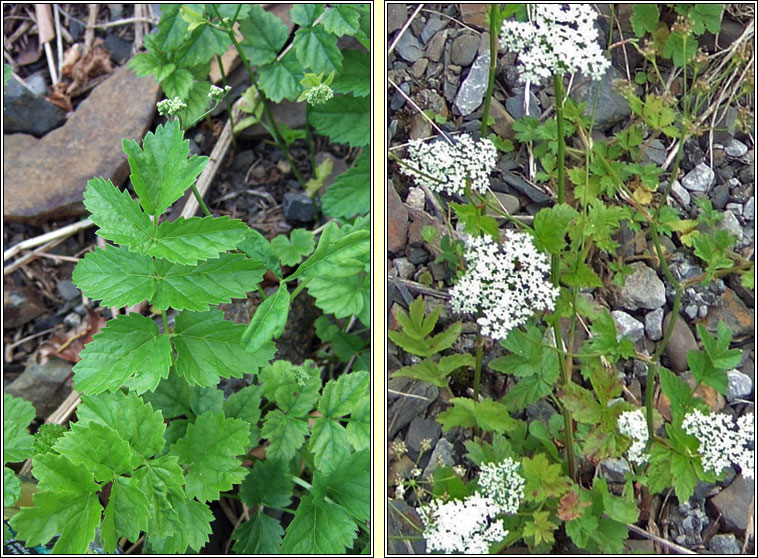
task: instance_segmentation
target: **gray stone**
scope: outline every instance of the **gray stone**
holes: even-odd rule
[[[729,188],[727,184],[720,184],[713,188],[710,196],[712,204],[714,208],[719,210],[723,210],[729,198]]]
[[[415,265],[419,265],[423,264],[427,262],[429,258],[427,251],[423,248],[418,246],[411,246],[407,251],[408,259],[411,263]]]
[[[744,205],[743,211],[743,215],[745,219],[752,221],[754,220],[754,196],[751,196],[748,200]]]
[[[707,192],[710,187],[713,183],[715,176],[714,171],[704,163],[699,163],[682,179],[681,183],[687,190],[695,192]]]
[[[387,250],[391,253],[398,253],[404,250],[408,240],[408,230],[409,226],[408,211],[391,182],[388,182],[387,191],[387,213],[388,217],[387,226]]]
[[[516,95],[507,98],[505,102],[505,107],[511,116],[515,119],[521,118],[525,115],[524,108],[524,94],[523,91]],[[539,101],[530,88],[529,95],[528,115],[537,117],[541,114]]]
[[[671,186],[670,192],[672,196],[683,208],[687,208],[690,205],[691,199],[690,193],[682,187],[679,181],[674,181]]]
[[[695,304],[688,304],[683,310],[683,312],[687,318],[688,318],[692,321],[698,317],[698,306]]]
[[[408,62],[413,63],[423,55],[423,48],[421,44],[410,30],[406,30],[396,44],[395,51],[404,59]]]
[[[631,473],[631,469],[626,459],[620,458],[611,458],[602,460],[599,464],[600,470],[600,475],[610,482],[621,483],[625,483],[627,474]]]
[[[678,317],[665,351],[669,361],[669,368],[675,372],[683,372],[688,369],[688,364],[686,355],[689,350],[698,350],[698,344],[691,329],[681,317]],[[664,332],[667,328],[672,314],[669,312],[664,319],[663,326]]]
[[[468,76],[462,84],[455,99],[455,106],[462,116],[466,116],[474,111],[481,105],[487,84],[489,69],[489,62],[490,56],[489,52],[485,52],[477,57],[472,66]]]
[[[73,282],[67,279],[63,279],[56,282],[56,287],[59,293],[66,301],[70,301],[78,298],[81,294],[80,290],[73,284]]]
[[[315,210],[312,199],[306,194],[299,192],[287,192],[284,196],[282,205],[284,216],[286,221],[299,224],[312,222],[315,216]]]
[[[520,205],[518,198],[509,194],[498,192],[494,192],[488,195],[491,200],[493,195],[497,199],[492,201],[498,209],[497,211],[492,208],[487,207],[486,214],[489,215],[498,217],[502,215],[502,211],[499,206],[499,204],[503,206],[508,213],[511,214],[518,212]]]
[[[388,415],[389,419],[388,430],[388,439],[394,438],[398,431],[408,425],[413,418],[422,414],[426,409],[439,395],[439,389],[434,385],[424,382],[413,381],[401,394],[393,394],[398,397],[392,401],[388,408]]]
[[[441,435],[441,428],[439,423],[435,420],[427,419],[420,417],[415,417],[411,422],[405,440],[409,450],[409,454],[412,459],[417,459],[419,455],[424,453],[421,447],[424,441],[428,439],[429,449],[435,446]]]
[[[104,42],[105,49],[111,53],[111,57],[118,65],[131,58],[132,44],[123,40],[115,34],[109,34],[106,38]]]
[[[632,274],[626,276],[624,285],[620,290],[618,300],[618,304],[624,308],[633,311],[640,308],[651,309],[661,308],[666,303],[665,292],[665,287],[663,283],[658,277],[655,271],[642,262],[637,262],[630,265],[634,270]]]
[[[557,412],[551,404],[543,399],[541,399],[536,402],[527,406],[526,411],[527,420],[530,422],[536,420],[538,420],[546,426],[548,425],[550,420]]]
[[[748,150],[748,146],[740,141],[735,139],[731,139],[725,146],[725,151],[727,155],[732,158],[740,158],[747,154]]]
[[[389,536],[387,542],[387,555],[421,555],[426,554],[426,541],[422,537],[418,537],[418,533],[423,531],[424,525],[415,507],[411,506],[401,499],[394,499],[389,501],[387,527]]]
[[[445,438],[441,438],[434,447],[429,463],[423,473],[424,477],[430,476],[435,470],[441,466],[451,466],[455,465],[454,448],[452,444]]]
[[[408,207],[416,210],[423,211],[425,206],[426,197],[424,192],[421,188],[417,187],[410,187],[405,202]]]
[[[8,133],[25,133],[40,137],[64,123],[66,119],[65,112],[30,90],[26,85],[11,77],[4,89],[3,108],[3,132]]]
[[[44,76],[40,74],[29,76],[26,80],[26,85],[29,90],[34,94],[41,97],[45,96],[48,92],[48,88],[47,83]]]
[[[744,374],[738,370],[734,369],[727,372],[728,382],[726,397],[728,402],[732,402],[736,399],[747,399],[752,392],[753,389],[752,380],[748,375]]]
[[[660,166],[664,164],[667,157],[667,153],[664,145],[662,141],[656,138],[655,140],[651,141],[642,158],[643,163],[652,163]]]
[[[82,320],[81,316],[74,312],[73,312],[66,315],[63,320],[63,323],[67,325],[72,328],[76,328],[80,325]]]
[[[72,387],[70,382],[65,382],[72,372],[73,364],[61,359],[52,357],[42,364],[38,364],[36,360],[38,354],[34,354],[29,357],[24,372],[11,383],[5,387],[4,392],[24,399],[34,405],[38,417],[47,417],[58,407],[71,391]]]
[[[645,315],[645,330],[649,339],[656,341],[661,339],[663,334],[662,329],[662,324],[664,313],[663,308],[659,308],[651,312],[650,312]]]
[[[3,290],[3,297],[4,301],[3,310],[4,314],[3,319],[3,328],[14,328],[25,324],[45,313],[46,307],[37,289],[29,287],[6,284]]]
[[[451,59],[452,63],[464,67],[472,63],[477,54],[480,40],[478,36],[472,33],[463,33],[453,41],[451,49]]]
[[[738,203],[727,203],[725,207],[726,209],[727,210],[732,212],[735,216],[740,215],[742,215],[743,209],[743,205]]]
[[[735,535],[731,533],[719,534],[712,537],[708,545],[709,550],[715,554],[741,554],[741,550],[736,540]]]
[[[617,338],[620,339],[625,337],[629,339],[633,342],[636,342],[644,336],[644,328],[643,324],[625,312],[621,311],[612,311],[611,314],[616,324],[617,330]]]
[[[389,34],[402,28],[408,18],[406,4],[388,4],[387,9],[387,33]]]
[[[394,93],[390,101],[390,110],[396,111],[404,106],[406,102],[406,97],[401,94],[400,92],[393,88]],[[399,84],[399,88],[407,95],[411,94],[410,93],[410,85],[404,81],[403,83]]]
[[[397,258],[392,262],[395,268],[399,277],[405,279],[410,279],[415,270],[415,266],[409,262],[407,258],[401,257],[403,258]]]
[[[439,31],[444,28],[447,24],[447,22],[441,18],[434,15],[430,17],[421,33],[421,41],[425,44]]]
[[[428,59],[434,62],[439,62],[442,55],[449,30],[445,29],[436,33],[426,46],[425,54]]]
[[[729,231],[729,232],[737,237],[738,243],[742,241],[743,235],[743,231],[742,227],[736,217],[732,211],[725,211],[723,214],[723,220],[719,223],[718,228]]]
[[[754,491],[754,480],[749,480],[739,475],[729,486],[711,499],[711,503],[715,506],[716,510],[721,513],[725,528],[729,531],[744,531],[748,525],[748,519]]]
[[[597,90],[598,98],[595,125],[596,129],[604,131],[621,122],[628,117],[631,112],[627,101],[619,94],[613,90],[612,85],[613,81],[625,78],[614,66],[610,66],[599,82],[589,80],[586,76],[580,75],[577,82],[582,84],[573,91],[571,95],[576,101],[592,103]]]
[[[430,61],[426,58],[419,58],[412,66],[410,72],[414,78],[419,79],[423,76]]]

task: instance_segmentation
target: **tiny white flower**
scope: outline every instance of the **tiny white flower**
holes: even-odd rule
[[[323,83],[311,88],[305,92],[305,98],[308,103],[313,105],[325,103],[333,97],[333,90],[326,84]]]
[[[528,4],[529,20],[528,22],[505,21],[501,27],[500,44],[506,49],[518,53],[521,66],[521,80],[526,81],[538,82],[555,74],[581,72],[597,80],[601,80],[610,63],[599,46],[597,29],[594,24],[598,13],[588,4]]]
[[[627,455],[629,460],[639,466],[647,462],[649,458],[649,454],[644,451],[648,440],[648,433],[646,420],[641,409],[622,412],[618,419],[617,424],[619,432],[633,440],[632,446],[628,450]]]
[[[451,291],[451,305],[456,313],[482,313],[482,317],[477,320],[482,329],[482,333],[497,339],[505,339],[510,330],[523,324],[537,311],[552,311],[559,291],[549,280],[550,258],[536,249],[529,234],[518,232],[509,232],[507,241],[502,244],[495,243],[489,236],[475,238],[466,235],[464,257],[469,268]]]
[[[212,84],[207,97],[214,99],[220,99],[224,97],[224,95],[231,91],[231,87],[227,85],[223,89],[218,87]]]
[[[482,465],[478,480],[481,492],[494,500],[500,508],[501,513],[512,514],[516,513],[524,494],[525,480],[518,472],[520,464],[512,459],[506,458],[498,463],[489,463]]]
[[[187,105],[183,102],[177,96],[172,99],[165,99],[157,103],[156,107],[160,115],[165,116],[171,116],[187,108]]]
[[[704,469],[713,471],[718,475],[733,462],[741,468],[744,478],[754,478],[754,416],[751,412],[737,420],[736,429],[731,417],[721,413],[714,413],[707,415],[698,410],[694,410],[686,415],[682,423],[682,427],[685,432],[696,437],[699,442],[699,449]]]
[[[468,178],[472,192],[486,193],[489,188],[489,176],[495,167],[497,160],[497,152],[493,143],[488,139],[473,140],[467,133],[453,137],[452,143],[442,139],[426,142],[419,140],[411,140],[408,147],[409,165],[400,167],[400,172],[412,177],[420,185],[428,187],[431,191],[463,195]]]

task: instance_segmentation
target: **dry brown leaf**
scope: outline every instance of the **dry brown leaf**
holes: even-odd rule
[[[592,504],[589,502],[580,502],[578,494],[573,489],[560,499],[559,507],[557,513],[558,518],[564,521],[574,520],[582,516],[584,512],[582,510]]]
[[[106,324],[106,320],[96,312],[90,309],[77,328],[63,333],[53,335],[49,340],[42,343],[40,349],[37,354],[37,359],[40,364],[44,363],[51,355],[73,363],[77,363],[81,359],[79,355],[84,346],[91,341],[93,336],[101,330]]]

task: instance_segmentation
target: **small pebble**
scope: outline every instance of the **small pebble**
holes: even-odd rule
[[[751,196],[745,204],[744,203],[743,216],[748,220],[754,220],[754,196]]]
[[[748,146],[738,140],[732,139],[725,147],[725,151],[728,156],[734,158],[739,158],[743,156],[748,152]]]
[[[81,323],[82,317],[76,313],[72,312],[64,317],[63,323],[73,328],[78,327]]]

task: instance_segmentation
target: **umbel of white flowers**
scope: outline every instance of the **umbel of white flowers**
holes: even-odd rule
[[[538,82],[555,74],[560,74],[580,72],[596,80],[600,80],[610,65],[598,43],[598,31],[594,24],[597,14],[590,4],[527,4],[529,22],[505,21],[501,27],[500,42],[502,48],[518,53],[518,57],[521,67],[520,77],[523,82]]]
[[[480,490],[462,500],[447,500],[436,499],[418,509],[425,526],[424,534],[428,551],[439,551],[447,553],[480,554],[487,554],[490,545],[503,540],[508,534],[503,525],[502,519],[497,519],[498,515],[516,513],[524,494],[525,479],[518,473],[519,463],[507,457],[502,462],[484,464],[478,480]]]
[[[464,238],[465,248],[464,256],[468,269],[451,291],[451,305],[457,313],[482,313],[476,322],[482,327],[482,334],[498,339],[505,339],[510,330],[523,324],[537,311],[552,311],[559,291],[549,280],[550,258],[536,249],[529,234],[509,230],[507,240],[501,245],[488,236],[476,238],[468,236]]]
[[[466,180],[469,180],[471,191],[485,193],[489,188],[489,176],[497,163],[497,152],[493,143],[487,139],[474,140],[467,134],[460,134],[449,140],[439,139],[428,143],[421,140],[410,140],[408,148],[409,164],[400,168],[401,172],[412,177],[420,185],[428,187],[432,191],[461,195],[465,192]]]

